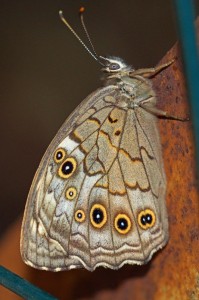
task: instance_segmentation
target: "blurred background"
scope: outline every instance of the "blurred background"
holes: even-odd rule
[[[78,10],[81,5],[86,6],[85,21],[97,53],[104,55],[113,55],[122,57],[136,68],[155,66],[176,41],[177,37],[175,26],[175,19],[172,7],[172,1],[156,0],[124,0],[102,0],[98,1],[58,0],[29,1],[25,0],[11,1],[1,0],[0,21],[1,42],[0,53],[0,99],[1,145],[0,149],[1,169],[0,230],[1,236],[11,223],[22,214],[32,179],[44,152],[57,131],[71,111],[90,93],[100,86],[100,67],[85,50],[59,19],[58,11],[62,9],[66,18],[84,41],[86,41],[78,16]]]

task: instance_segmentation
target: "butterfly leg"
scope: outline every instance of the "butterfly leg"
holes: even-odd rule
[[[157,107],[146,105],[147,102],[146,101],[144,105],[144,102],[142,105],[140,102],[140,107],[141,107],[150,113],[156,115],[156,116],[170,119],[177,120],[185,122],[185,121],[189,121],[191,119],[188,117],[182,118],[182,117],[170,114],[166,111],[164,111],[160,109],[157,108]]]
[[[153,76],[161,71],[166,68],[170,66],[175,60],[176,59],[173,59],[169,61],[168,62],[157,66],[153,68],[144,68],[140,69],[130,72],[129,76],[132,77],[137,76],[135,75],[140,75],[146,78],[151,78],[149,77]]]

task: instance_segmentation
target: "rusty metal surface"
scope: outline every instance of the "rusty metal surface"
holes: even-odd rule
[[[11,270],[61,299],[75,299],[118,300],[122,299],[149,300],[179,300],[199,300],[199,203],[195,169],[194,148],[191,121],[183,122],[161,119],[159,123],[163,148],[163,154],[168,183],[167,192],[167,203],[170,227],[170,239],[168,245],[154,256],[150,263],[144,266],[125,266],[118,271],[114,271],[101,268],[92,273],[85,270],[74,270],[66,272],[56,273],[35,270],[24,265],[20,258],[19,247],[20,221],[11,228],[0,245],[0,263]],[[161,61],[165,62],[176,56],[176,61],[168,68],[154,77],[153,82],[159,98],[158,106],[174,115],[185,116],[189,115],[185,85],[178,45],[175,45]],[[21,299],[0,287],[1,299]]]

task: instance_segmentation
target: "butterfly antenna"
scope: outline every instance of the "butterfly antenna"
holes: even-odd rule
[[[85,12],[85,8],[83,7],[82,6],[79,10],[79,14],[82,26],[85,32],[87,38],[90,44],[94,54],[95,54],[96,57],[99,57],[96,52],[92,42],[89,34],[84,21],[83,13]]]
[[[102,65],[104,66],[104,65],[99,59],[99,58],[94,49],[89,36],[87,32],[87,30],[85,30],[86,26],[85,28],[84,21],[83,24],[82,23],[84,29],[88,37],[88,39],[92,47],[93,52],[89,49],[81,39],[79,36],[70,25],[66,19],[65,19],[63,15],[63,11],[60,10],[59,13],[60,18],[62,21],[68,28],[73,34],[77,39],[83,46],[92,57]],[[81,10],[83,10],[82,12],[83,14],[84,8],[80,8],[80,13],[81,15]]]

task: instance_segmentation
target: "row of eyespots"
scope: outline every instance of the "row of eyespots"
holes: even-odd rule
[[[90,217],[91,223],[95,228],[99,229],[103,227],[107,221],[107,215],[106,210],[103,206],[99,204],[96,204],[91,208],[90,213]],[[131,227],[131,223],[130,219],[127,215],[123,214],[118,214],[115,219],[114,222],[114,226],[117,231],[122,234],[126,234],[130,231]],[[85,214],[83,210],[77,210],[75,214],[75,220],[78,222],[82,223],[85,219]]]
[[[75,172],[77,165],[76,160],[72,157],[66,158],[66,152],[62,147],[56,150],[54,157],[54,161],[61,164],[58,170],[58,175],[62,178],[66,179],[70,177]],[[107,215],[106,210],[101,204],[97,204],[92,207],[90,214],[90,217],[92,225],[97,228],[101,228],[105,224],[107,220]],[[145,209],[147,210],[141,211],[138,215],[138,223],[140,227],[145,230],[155,225],[155,215],[153,211],[149,209]],[[119,233],[126,234],[131,228],[131,223],[130,219],[127,215],[123,214],[119,214],[115,219],[114,224],[115,228]],[[69,187],[66,191],[65,195],[68,200],[72,200],[76,197],[77,193],[76,189],[73,187]],[[85,213],[81,210],[77,210],[75,217],[77,221],[82,222],[85,220]]]
[[[91,221],[94,227],[99,228],[100,228],[106,223],[107,219],[107,214],[105,209],[102,205],[96,204],[92,207],[90,215],[92,216]],[[140,226],[142,229],[146,229],[151,227],[154,226],[155,220],[155,215],[152,210],[148,209],[147,209],[143,211],[141,211],[138,215],[138,222]],[[130,225],[131,223],[129,218],[124,214],[120,214],[115,220],[115,228],[117,228],[120,233],[123,233],[123,229],[129,231],[131,226]],[[66,191],[65,195],[67,200],[73,200],[77,195],[77,191],[75,187],[69,187]]]
[[[58,148],[60,149],[57,149],[54,155],[54,161],[57,163],[61,163],[61,164],[58,170],[58,175],[62,178],[66,179],[72,176],[72,175],[75,171],[77,167],[77,163],[75,159],[73,157],[69,157],[65,159],[66,155],[66,153],[64,149],[62,148]]]
[[[103,227],[107,221],[107,213],[105,207],[100,204],[94,204],[90,211],[90,217],[91,223],[94,227],[99,229]],[[132,226],[132,223],[128,215],[124,214],[125,213],[120,213],[115,217],[114,222],[114,228],[121,234],[127,234],[130,230]],[[151,209],[147,209],[143,211],[141,211],[138,215],[138,223],[142,229],[146,230],[147,229],[153,226],[154,226],[156,218],[154,213]],[[80,209],[76,211],[75,216],[75,220],[80,223],[84,221],[86,217],[84,211]]]

